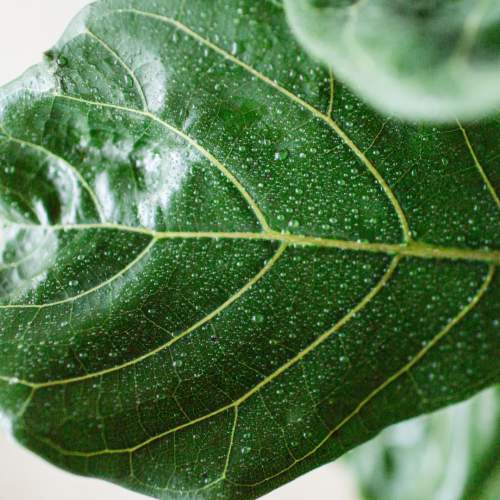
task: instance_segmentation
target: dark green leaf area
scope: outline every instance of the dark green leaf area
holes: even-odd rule
[[[99,1],[83,12],[41,64],[0,92],[0,409],[13,434],[23,444],[68,471],[105,479],[158,498],[255,498],[344,453],[393,423],[461,400],[498,380],[499,275],[498,122],[432,128],[406,124],[374,113],[299,49],[287,27],[282,9],[275,2],[233,1]]]

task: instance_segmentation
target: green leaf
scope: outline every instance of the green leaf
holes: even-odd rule
[[[82,13],[43,62],[1,92],[0,191],[2,227],[0,286],[0,405],[12,432],[21,443],[68,471],[103,478],[156,497],[254,498],[344,453],[392,423],[463,399],[498,380],[499,224],[497,122],[466,127],[430,128],[406,125],[375,114],[303,54],[288,31],[282,8],[269,1],[110,0],[98,2]]]
[[[375,1],[357,0],[284,0],[291,28],[310,53],[332,66],[335,72],[370,103],[382,111],[403,118],[451,122],[457,117],[461,119],[473,119],[493,114],[500,105],[500,2],[493,0],[380,0]]]
[[[500,476],[498,450],[500,435],[500,421],[499,392],[498,388],[486,391],[467,402],[446,409],[429,416],[420,417],[384,430],[377,438],[348,455],[346,462],[354,468],[365,498],[373,500],[384,500],[390,498],[402,498],[406,500],[449,499],[494,499],[499,497]],[[415,481],[415,478],[425,478],[425,481]]]

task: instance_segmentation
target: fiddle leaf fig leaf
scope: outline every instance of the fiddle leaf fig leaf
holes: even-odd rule
[[[0,92],[0,222],[0,403],[5,422],[19,442],[58,466],[79,474],[102,478],[158,498],[255,498],[344,453],[393,423],[461,400],[498,381],[499,228],[498,122],[433,128],[404,124],[374,113],[299,49],[289,31],[283,9],[274,2],[184,0],[110,0],[94,3],[77,18],[45,60]]]
[[[291,27],[309,52],[332,67],[336,73],[371,104],[384,112],[407,119],[416,119],[438,122],[451,122],[457,117],[461,119],[474,119],[494,114],[500,105],[500,3],[492,0],[379,0],[375,1],[353,0],[284,0]]]

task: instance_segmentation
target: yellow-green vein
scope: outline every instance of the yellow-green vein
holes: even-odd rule
[[[92,294],[114,282],[133,268],[147,256],[157,241],[154,237],[149,244],[126,266],[113,276],[101,283],[79,294],[56,301],[42,304],[14,304],[0,305],[0,310],[5,309],[43,309],[73,302],[77,300]]]
[[[56,160],[65,166],[77,180],[90,197],[98,213],[99,217],[102,222],[106,220],[103,209],[95,193],[83,176],[76,168],[63,158],[42,146],[28,141],[17,138],[9,134],[6,134],[6,138],[10,141],[34,150]]]
[[[404,240],[411,241],[411,233],[406,216],[397,198],[386,181],[373,164],[368,158],[352,140],[330,116],[322,112],[273,80],[251,66],[197,33],[187,26],[179,21],[169,17],[149,12],[142,11],[138,9],[116,9],[115,13],[130,13],[158,20],[178,29],[197,41],[248,72],[284,95],[294,102],[310,112],[325,123],[336,132],[336,133],[355,155],[366,167],[379,184],[392,205],[400,221]]]
[[[413,240],[407,243],[400,244],[382,243],[372,243],[349,240],[343,240],[282,232],[272,231],[254,233],[250,232],[221,232],[201,231],[191,232],[187,231],[167,232],[156,231],[141,227],[134,227],[116,224],[88,224],[39,226],[12,222],[11,224],[28,229],[33,228],[44,228],[48,230],[59,231],[102,229],[114,230],[148,235],[158,240],[169,239],[211,239],[215,240],[226,239],[275,241],[297,246],[306,246],[317,247],[405,256],[418,258],[431,259],[466,260],[500,264],[500,250],[475,249],[452,247],[442,247]]]
[[[63,455],[88,458],[96,456],[115,454],[132,453],[167,436],[228,411],[231,409],[239,407],[278,377],[297,364],[320,345],[324,343],[354,318],[358,314],[380,293],[390,280],[396,270],[402,257],[396,256],[383,275],[373,288],[342,318],[329,329],[318,337],[305,348],[269,375],[236,400],[218,409],[158,434],[132,447],[121,449],[108,449],[90,452],[66,450],[49,439],[42,437],[35,438],[51,447]]]
[[[493,186],[480,162],[470,140],[470,139],[466,130],[461,123],[457,119],[457,123],[461,131],[465,141],[467,147],[471,155],[475,165],[483,181],[491,195],[497,207],[500,208],[500,200]]]
[[[255,201],[242,184],[229,169],[206,149],[186,133],[171,125],[154,114],[150,112],[113,104],[94,101],[72,96],[60,94],[52,94],[57,98],[73,101],[92,106],[117,110],[149,118],[176,135],[180,137],[196,150],[221,172],[234,186],[240,193],[252,210],[264,230],[270,230],[267,220]]]
[[[90,30],[86,29],[85,33],[99,44],[112,55],[125,70],[131,78],[137,90],[138,94],[143,106],[143,110],[146,112],[149,111],[146,97],[142,86],[137,77],[135,73],[132,69],[113,48],[102,39]]]
[[[20,383],[37,389],[80,382],[109,374],[135,365],[167,349],[194,331],[200,328],[228,308],[237,301],[267,275],[286,250],[288,245],[284,242],[275,253],[259,271],[245,285],[232,295],[222,304],[197,322],[157,348],[127,362],[110,368],[76,377],[38,383],[25,381]]]
[[[481,286],[469,303],[461,309],[457,315],[447,323],[445,327],[429,342],[406,364],[394,374],[388,378],[357,405],[355,409],[338,424],[310,451],[281,471],[267,478],[256,483],[249,484],[233,483],[245,487],[255,487],[279,476],[288,471],[304,460],[315,454],[324,445],[341,429],[357,415],[359,414],[364,407],[386,388],[401,377],[408,372],[459,323],[475,308],[488,289],[493,279],[495,267],[491,265]]]

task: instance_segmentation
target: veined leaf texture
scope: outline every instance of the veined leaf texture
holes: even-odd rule
[[[59,43],[40,64],[0,92],[0,216],[1,220],[0,315],[0,404],[17,440],[48,460],[75,473],[103,478],[158,498],[253,498],[341,455],[393,423],[459,401],[498,381],[498,353],[499,173],[498,121],[433,127],[405,123],[375,113],[300,49],[289,30],[282,8],[274,1],[111,0],[96,2],[75,19]]]

